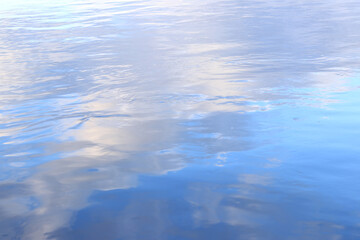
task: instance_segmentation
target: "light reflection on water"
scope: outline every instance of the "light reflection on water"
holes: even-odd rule
[[[359,104],[360,4],[355,1],[232,1],[101,1],[19,1],[6,1],[1,7],[0,36],[0,138],[1,144],[0,181],[0,239],[286,239],[360,239],[359,178]]]

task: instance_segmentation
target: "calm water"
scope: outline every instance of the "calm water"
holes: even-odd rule
[[[77,1],[3,0],[0,5],[0,239],[115,240],[279,240],[283,239],[296,240],[360,239],[360,2],[356,0],[303,1],[277,0],[268,1],[204,0],[147,0]]]

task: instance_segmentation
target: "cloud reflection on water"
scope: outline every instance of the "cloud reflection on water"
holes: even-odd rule
[[[281,201],[274,201],[272,191],[287,191],[285,186],[276,186],[278,180],[284,178],[276,169],[270,174],[262,169],[270,164],[275,169],[281,167],[280,161],[262,162],[254,166],[243,153],[274,144],[290,124],[277,121],[270,111],[279,109],[294,119],[298,113],[287,109],[309,106],[321,109],[337,100],[336,94],[354,91],[345,81],[357,71],[359,47],[354,39],[360,38],[356,30],[360,23],[356,13],[357,3],[332,1],[326,3],[278,1],[238,3],[234,1],[154,1],[112,2],[87,1],[71,3],[51,3],[24,10],[7,9],[1,23],[0,42],[3,47],[0,57],[1,94],[0,100],[2,111],[0,117],[3,160],[1,186],[8,193],[0,199],[2,221],[0,230],[4,237],[35,239],[49,238],[66,239],[82,234],[88,239],[97,239],[91,227],[96,226],[80,214],[94,214],[102,221],[96,230],[101,232],[102,239],[112,239],[117,236],[127,239],[141,239],[143,227],[150,223],[154,229],[143,230],[149,239],[166,239],[167,233],[190,239],[202,239],[224,231],[229,233],[229,239],[235,236],[260,238],[272,231],[271,217],[280,213],[277,227],[288,226],[286,219],[295,226],[300,221],[309,219]],[[196,179],[180,182],[175,197],[163,190],[146,196],[146,184],[141,179],[148,175],[168,181],[170,186],[180,180],[169,177],[182,171],[179,178]],[[219,173],[215,180],[205,174],[202,182],[197,182],[195,174],[210,171],[221,171],[212,169],[234,169],[228,177]],[[115,200],[127,199],[127,204],[119,206],[106,199],[106,194],[113,194]],[[290,193],[292,204],[312,195]],[[305,223],[312,226],[320,224],[337,229],[333,220],[325,223]],[[297,228],[270,237],[302,233]],[[199,165],[206,169],[186,175],[186,171]],[[229,194],[214,190],[214,185],[225,191],[236,191]],[[82,224],[88,227],[87,233],[76,228]],[[135,189],[128,198],[122,195],[130,189]],[[250,164],[239,167],[236,161],[244,161]],[[318,230],[310,228],[310,240]],[[184,207],[186,212],[182,215],[175,209]],[[329,239],[338,237],[332,229]],[[105,210],[107,204],[117,215]],[[267,227],[264,231],[259,230],[264,221]],[[95,202],[99,202],[100,210],[96,210]]]

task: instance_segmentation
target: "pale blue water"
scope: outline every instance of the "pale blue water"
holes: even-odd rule
[[[75,1],[5,0],[0,3],[0,239],[149,240],[223,240],[282,239],[297,240],[360,239],[360,1],[301,1],[218,1],[153,0],[145,1]]]

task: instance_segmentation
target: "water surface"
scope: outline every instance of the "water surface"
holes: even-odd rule
[[[0,239],[115,240],[156,240],[315,239],[360,239],[360,107],[360,2],[347,0],[311,1],[262,1],[208,0],[204,1],[164,0],[75,1],[5,0],[0,7]]]

